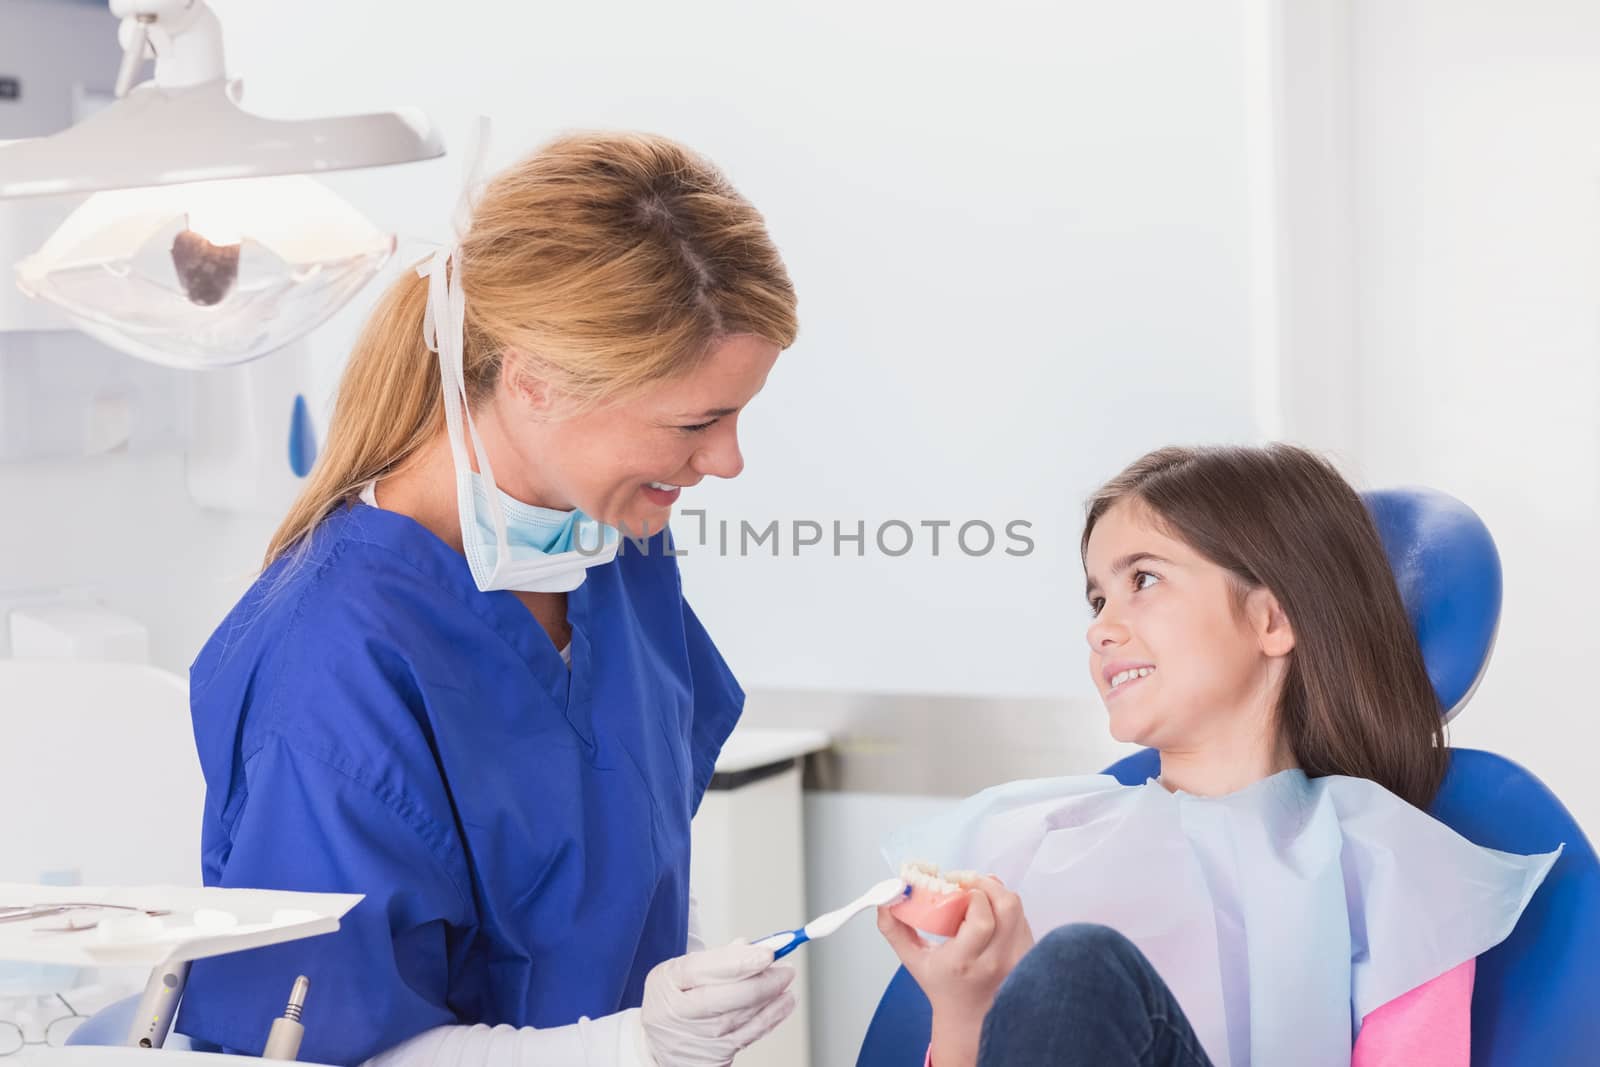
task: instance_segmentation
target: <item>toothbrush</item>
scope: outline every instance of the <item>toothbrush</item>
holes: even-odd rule
[[[855,915],[864,910],[891,903],[909,895],[911,886],[899,878],[891,878],[876,884],[850,904],[825,914],[792,931],[781,931],[757,940],[753,945],[774,948],[774,959],[781,959],[809,941],[819,939],[835,932]]]

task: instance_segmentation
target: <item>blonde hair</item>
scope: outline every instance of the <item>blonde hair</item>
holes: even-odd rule
[[[719,340],[750,333],[786,349],[797,335],[796,293],[760,214],[709,161],[667,138],[639,133],[594,133],[563,136],[491,180],[481,193],[453,269],[460,270],[465,299],[464,375],[471,405],[491,396],[507,351],[581,409],[625,397],[649,385],[691,372]],[[364,326],[342,378],[324,452],[266,551],[265,568],[302,541],[329,513],[371,481],[397,469],[444,428],[444,412],[438,367],[422,336],[429,282],[409,269],[390,287]]]

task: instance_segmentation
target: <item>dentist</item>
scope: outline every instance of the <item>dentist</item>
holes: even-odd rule
[[[664,527],[682,489],[742,471],[737,422],[797,333],[795,293],[761,216],[708,161],[659,136],[569,135],[495,177],[457,215],[458,242],[394,283],[365,326],[341,383],[324,455],[268,549],[264,572],[212,636],[191,669],[193,726],[207,787],[202,833],[205,884],[366,894],[335,935],[196,963],[176,1027],[203,1047],[261,1053],[270,1016],[300,973],[311,980],[302,1058],[331,1064],[518,1063],[715,1067],[773,1029],[793,1010],[792,971],[749,944],[704,951],[690,929],[689,824],[742,707],[743,692],[687,603]]]

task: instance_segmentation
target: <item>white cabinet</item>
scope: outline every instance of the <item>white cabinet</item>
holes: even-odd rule
[[[717,763],[717,772],[693,823],[691,882],[699,903],[704,937],[708,946],[722,945],[738,937],[754,940],[777,931],[797,928],[813,917],[805,895],[804,850],[801,765],[805,755],[828,747],[829,737],[820,731],[740,729],[730,738]],[[773,1034],[737,1057],[738,1067],[811,1067],[807,996],[807,949],[802,948],[785,959],[799,971],[792,987],[799,999],[795,1013]],[[814,902],[818,912],[848,902]]]

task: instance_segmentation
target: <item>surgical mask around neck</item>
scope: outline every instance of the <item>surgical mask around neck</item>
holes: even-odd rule
[[[456,263],[460,253],[440,251],[417,270],[430,281],[424,335],[438,356],[447,427],[457,487],[458,513],[465,555],[476,585],[482,591],[568,592],[584,582],[588,568],[613,560],[621,543],[618,531],[578,511],[560,511],[523,504],[500,491],[470,410],[463,376],[464,296]],[[474,474],[468,452],[469,442],[479,470]]]
[[[568,592],[583,583],[590,567],[610,562],[619,550],[619,531],[577,511],[565,512],[526,505],[499,491],[491,465],[473,420],[464,378],[465,295],[461,277],[461,249],[459,238],[470,226],[471,198],[479,179],[487,138],[487,120],[481,118],[464,158],[466,171],[454,218],[458,241],[451,249],[439,249],[415,269],[429,284],[423,331],[428,348],[437,354],[448,433],[457,487],[458,511],[464,552],[477,587],[482,591]],[[479,470],[475,475],[468,452],[469,442]]]
[[[606,559],[614,557],[619,531],[597,521],[579,510],[564,511],[526,504],[497,489],[492,490],[495,503],[491,504],[491,490],[479,474],[471,475],[474,513],[478,536],[474,542],[485,561],[487,571],[492,574],[501,554],[492,510],[497,505],[504,517],[507,544],[513,555],[531,550],[547,557],[576,552],[587,557],[596,557],[610,549]]]

